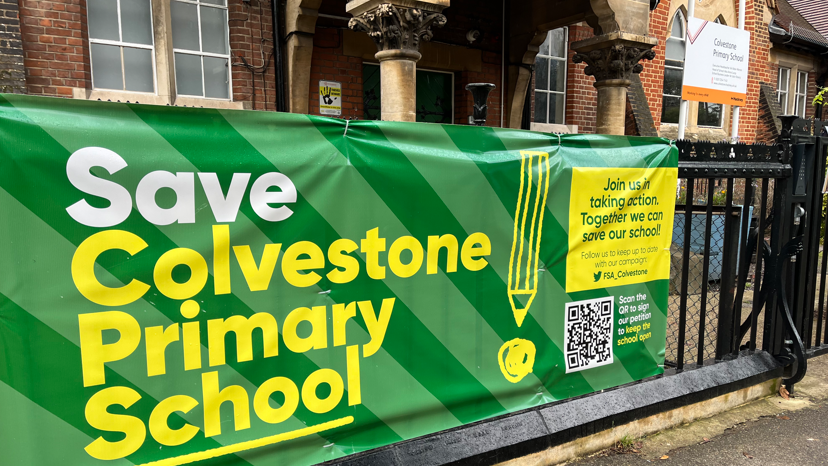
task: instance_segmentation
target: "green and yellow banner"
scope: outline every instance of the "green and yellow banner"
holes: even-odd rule
[[[489,418],[662,374],[678,151],[665,139],[556,134],[451,125],[350,121],[291,114],[167,107],[0,95],[0,450],[3,464],[150,465],[214,464],[264,466],[314,464]]]

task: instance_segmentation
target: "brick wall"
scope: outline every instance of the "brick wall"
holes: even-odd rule
[[[272,56],[273,46],[271,1],[265,0],[253,0],[249,5],[240,0],[228,0],[229,37],[233,64],[232,84],[234,101],[253,102],[253,108],[260,110],[275,110],[275,63]],[[244,68],[241,57],[255,69]],[[253,98],[254,88],[256,94],[254,103]]]
[[[567,94],[565,120],[566,125],[578,125],[578,133],[589,134],[595,133],[597,112],[597,92],[593,85],[594,78],[584,73],[585,63],[575,64],[571,61],[576,52],[570,49],[568,54],[567,79]],[[574,25],[569,27],[569,43],[590,38],[594,35],[591,27],[585,25],[581,26]]]
[[[812,104],[813,100],[818,92],[816,81],[817,72],[813,72],[808,74],[807,94],[806,99],[806,118],[813,118],[815,115],[815,108]]]
[[[363,102],[362,59],[358,57],[348,57],[343,54],[341,29],[317,27],[314,37],[314,48],[312,57],[309,92],[309,114],[320,115],[319,102],[319,80],[334,81],[342,83],[342,118],[351,119],[363,119]]]
[[[0,92],[11,93],[22,93],[25,89],[25,75],[21,34],[20,24],[18,12],[19,8],[17,0],[0,0]]]
[[[650,61],[642,60],[643,70],[639,76],[643,87],[656,130],[660,128],[662,111],[663,85],[666,48],[666,40],[669,36],[670,16],[670,1],[662,1],[655,10],[650,13],[649,32],[650,36],[658,39],[658,43],[653,49],[656,55],[654,59]]]
[[[473,114],[473,99],[471,93],[464,88],[470,83],[492,83],[497,87],[490,92],[487,103],[488,107],[486,126],[500,127],[501,103],[500,99],[502,86],[501,79],[501,54],[483,51],[482,56],[482,68],[480,72],[466,71],[455,73],[455,124],[468,125],[468,116]]]
[[[769,62],[769,55],[770,43],[768,29],[763,19],[765,4],[765,0],[746,0],[745,17],[745,29],[750,32],[750,39],[749,70],[747,90],[747,101],[740,114],[739,133],[740,140],[747,143],[751,143],[757,140],[762,140],[766,137],[759,123],[760,87],[762,83],[775,83],[776,77],[773,66]]]
[[[91,84],[85,0],[56,0],[50,1],[20,0],[20,14],[27,87],[27,92],[31,94],[71,97],[74,88],[88,88]]]

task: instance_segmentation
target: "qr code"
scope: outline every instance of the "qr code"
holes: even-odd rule
[[[612,339],[613,333],[614,297],[601,298],[568,303],[566,305],[565,344],[566,373],[580,371],[613,363]]]

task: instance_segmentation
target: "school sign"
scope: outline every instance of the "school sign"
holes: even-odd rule
[[[0,95],[0,450],[8,464],[177,465],[215,458],[216,464],[306,466],[465,424],[645,378],[662,372],[678,151],[664,139],[597,136],[558,136],[511,130],[445,125],[346,121],[302,115],[164,107]]]

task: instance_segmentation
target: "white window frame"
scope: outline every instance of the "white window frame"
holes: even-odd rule
[[[93,90],[97,90],[121,92],[125,92],[148,95],[157,95],[158,89],[158,83],[156,66],[155,33],[153,18],[153,2],[149,0],[150,8],[150,21],[152,45],[140,44],[122,41],[122,40],[117,41],[101,39],[95,39],[89,36],[89,46],[90,68],[91,81]],[[96,87],[94,83],[95,79],[94,64],[92,61],[92,44],[119,46],[121,61],[122,83],[123,89],[115,89]],[[153,92],[127,90],[125,82],[126,76],[124,66],[123,47],[144,49],[151,51],[152,74],[153,80]],[[119,37],[123,39],[123,35],[120,4],[122,0],[113,0],[117,2],[117,13]]]
[[[790,85],[790,80],[792,68],[780,66],[778,70],[776,96],[782,110],[783,114],[787,114],[788,110]],[[786,81],[782,87],[782,77],[783,71],[786,71],[787,77]],[[780,99],[784,96],[784,102]]]
[[[195,5],[197,13],[199,44],[199,51],[173,48],[172,58],[174,70],[175,68],[175,54],[178,53],[199,56],[201,60],[202,84],[202,95],[193,95],[183,94],[178,91],[178,80],[176,76],[174,84],[176,91],[176,95],[188,98],[193,98],[220,101],[233,101],[233,86],[231,50],[229,40],[230,36],[229,25],[229,11],[228,4],[230,0],[224,0],[225,6],[203,2],[202,0],[170,0],[170,2],[177,2]],[[227,39],[227,55],[203,52],[201,20],[201,6],[223,9],[227,12],[227,20],[224,25]],[[207,97],[205,91],[204,66],[203,57],[222,58],[227,59],[228,67],[228,98],[223,98]],[[172,45],[173,38],[172,30],[172,25],[168,39]]]
[[[564,57],[558,57],[550,55],[543,55],[539,53],[536,57],[550,60],[547,64],[547,80],[551,79],[551,61],[554,60],[563,63],[564,68],[563,91],[554,91],[547,89],[537,89],[537,82],[535,79],[535,96],[539,93],[547,93],[546,114],[545,122],[539,122],[537,123],[550,124],[566,125],[566,107],[567,103],[568,67],[569,44],[568,39],[568,27],[564,27],[548,31],[547,36],[543,42],[550,41],[550,51],[551,49],[551,36],[553,32],[559,29],[563,29],[564,45]],[[550,100],[548,94],[554,94],[563,96],[563,121],[559,122],[549,122],[550,108]],[[547,82],[547,88],[549,88],[549,82]]]
[[[673,18],[673,22],[670,27],[670,34],[666,40],[684,41],[687,33],[687,21],[684,12],[679,8]],[[673,37],[672,32],[673,25],[678,18],[681,22],[681,37]],[[665,54],[665,69],[676,69],[681,71],[683,78],[684,68],[684,60],[681,60],[683,66],[679,67],[673,66],[667,64],[666,51]],[[664,97],[670,97],[677,98],[681,101],[682,95],[664,94],[664,88],[662,88],[662,103]],[[662,107],[661,119],[662,118],[661,124],[676,125],[679,123],[667,122],[663,122],[664,110]],[[669,59],[672,61],[679,61],[677,60]]]
[[[798,115],[801,118],[805,118],[807,106],[808,77],[808,72],[804,72],[798,71],[794,95],[794,114]],[[804,89],[800,89],[800,77],[804,75]],[[801,109],[799,106],[800,102],[800,98],[802,98],[803,106]]]

